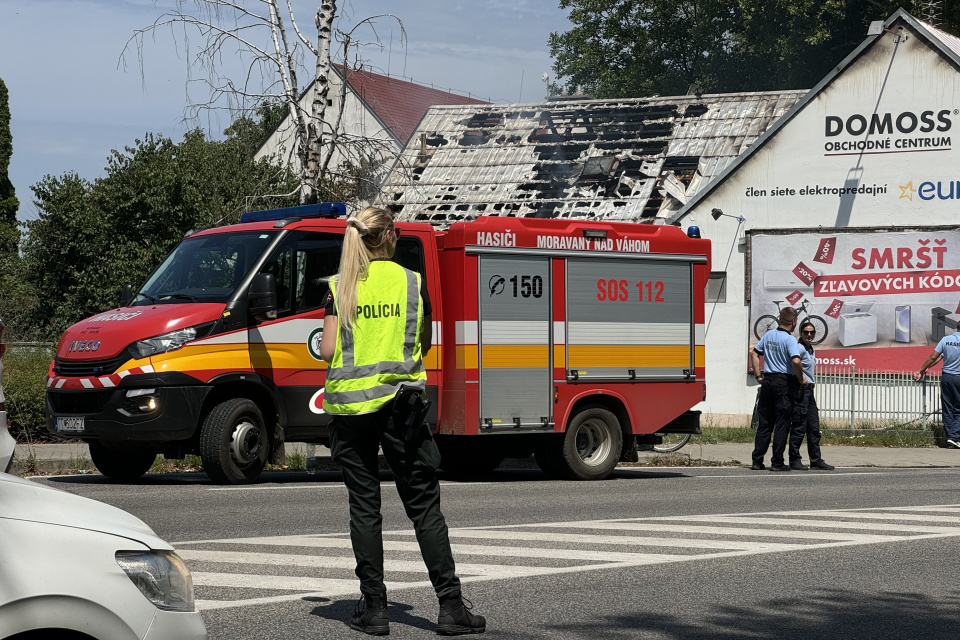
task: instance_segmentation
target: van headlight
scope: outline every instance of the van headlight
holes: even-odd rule
[[[191,573],[179,556],[169,551],[118,551],[115,556],[119,565],[144,596],[157,607],[165,610],[189,612],[194,610],[194,597]]]
[[[136,342],[133,346],[133,349],[140,359],[157,354],[173,351],[179,349],[186,343],[194,339],[197,334],[196,328],[191,327],[174,331]]]

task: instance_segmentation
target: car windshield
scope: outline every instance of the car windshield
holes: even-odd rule
[[[273,240],[277,231],[244,231],[199,236],[184,239],[150,277],[134,299],[133,305],[192,302],[227,302]]]

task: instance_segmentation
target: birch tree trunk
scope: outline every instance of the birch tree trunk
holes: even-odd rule
[[[306,143],[303,149],[305,173],[301,195],[301,204],[318,202],[321,160],[321,152],[323,148],[323,128],[329,92],[330,54],[332,42],[332,27],[336,12],[336,0],[325,0],[316,14],[316,25],[318,32],[315,83]],[[331,148],[327,153],[333,153]]]

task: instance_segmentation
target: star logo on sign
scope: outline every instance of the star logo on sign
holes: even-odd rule
[[[898,199],[906,198],[912,202],[913,193],[916,193],[916,189],[912,185],[912,180],[905,185],[898,185],[901,191],[901,193]]]

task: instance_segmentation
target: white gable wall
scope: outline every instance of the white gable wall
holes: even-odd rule
[[[700,408],[718,414],[746,414],[752,409],[757,387],[746,371],[750,317],[744,294],[745,247],[736,239],[737,221],[723,216],[715,223],[709,212],[716,207],[725,213],[746,218],[746,229],[951,225],[960,222],[960,98],[960,72],[914,33],[904,30],[909,37],[897,47],[894,34],[886,33],[809,103],[742,166],[693,208],[682,223],[699,225],[704,237],[713,240],[713,271],[723,271],[729,255],[726,303],[707,308],[708,326],[706,348],[708,399]],[[845,121],[860,113],[868,124],[875,112],[882,122],[889,113],[893,132],[827,135],[827,119],[831,116]],[[841,188],[847,186],[876,188],[877,193],[800,195],[803,188]],[[829,155],[852,152],[827,146],[831,143],[852,143],[870,141],[884,145],[864,155]],[[921,139],[929,139],[918,147],[903,150],[896,145],[914,144]],[[910,129],[913,119],[918,123],[913,131],[901,133],[896,126],[898,118],[903,129]],[[942,195],[953,193],[953,199],[941,199],[935,192],[939,180]],[[917,368],[921,362],[904,362],[903,369]],[[860,122],[856,117],[852,123],[855,132]],[[791,188],[794,194],[775,195]],[[787,272],[796,264],[783,264]]]
[[[379,154],[389,157],[400,153],[401,145],[394,136],[349,86],[345,98],[345,107],[339,133],[348,135],[353,141],[360,137],[378,141],[380,147],[387,152]],[[256,160],[273,157],[279,164],[287,164],[295,171],[299,171],[301,163],[295,149],[292,123],[288,115],[255,154]],[[327,105],[326,118],[331,124],[335,123],[339,113],[342,79],[338,73],[331,72],[329,76],[329,89],[328,98],[332,103]],[[314,94],[315,83],[311,85],[300,99],[301,108],[309,114]],[[336,149],[329,165],[334,171],[349,156]],[[329,136],[329,130],[325,130],[324,137]]]

